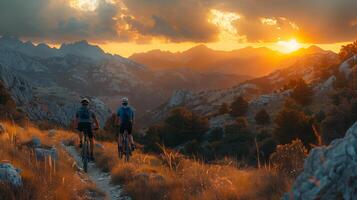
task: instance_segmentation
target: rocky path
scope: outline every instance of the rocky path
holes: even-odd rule
[[[115,200],[129,200],[130,198],[123,196],[122,187],[117,185],[113,185],[109,182],[111,181],[111,176],[109,173],[105,173],[101,171],[98,167],[96,167],[94,163],[89,163],[88,167],[88,171],[87,174],[91,181],[92,181],[96,184],[97,188],[106,193],[106,199]],[[81,159],[80,155],[79,154],[74,146],[66,146],[62,144],[63,147],[72,158],[76,161],[77,165],[78,166],[82,166]]]

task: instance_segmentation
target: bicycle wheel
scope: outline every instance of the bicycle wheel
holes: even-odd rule
[[[82,156],[83,168],[86,173],[88,169],[88,146],[87,141],[85,138],[84,144],[82,150],[83,151]]]
[[[118,142],[118,151],[119,159],[122,159],[123,155],[123,149],[119,144]],[[123,145],[123,140],[122,143]]]
[[[126,132],[125,139],[125,154],[126,154],[125,158],[128,163],[130,159],[131,148],[130,150],[128,139],[128,135]]]

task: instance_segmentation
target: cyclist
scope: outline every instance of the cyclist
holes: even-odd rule
[[[120,149],[122,146],[122,137],[125,131],[127,131],[131,148],[133,151],[135,148],[135,146],[132,134],[132,130],[134,123],[134,110],[133,108],[129,106],[129,101],[127,97],[124,97],[122,100],[122,104],[120,108],[117,110],[116,119],[116,124],[120,126],[119,128],[118,141],[118,145]]]
[[[90,158],[93,162],[94,161],[93,150],[93,128],[96,130],[99,128],[99,123],[94,113],[89,109],[89,105],[90,101],[86,98],[81,99],[81,106],[76,113],[75,119],[75,123],[80,133],[80,145],[79,143],[80,148],[82,147],[83,135],[84,134],[86,134],[90,141]],[[93,127],[93,123],[94,123],[94,127]]]

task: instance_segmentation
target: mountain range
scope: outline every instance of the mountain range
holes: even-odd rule
[[[202,72],[212,72],[228,74],[245,75],[252,77],[257,77],[266,75],[275,70],[285,67],[293,59],[299,56],[318,53],[328,52],[316,46],[312,46],[306,49],[303,48],[291,54],[283,54],[264,47],[258,48],[248,47],[241,49],[230,51],[220,51],[211,49],[204,45],[199,45],[185,51],[174,53],[166,51],[154,50],[144,53],[136,53],[128,58],[142,64],[153,70],[157,70],[161,71],[164,70],[187,69]]]
[[[265,48],[247,48],[230,52],[216,51],[201,45],[181,53],[176,53],[153,51],[146,54],[135,54],[128,59],[120,56],[106,53],[99,47],[84,41],[63,44],[58,48],[53,48],[43,43],[36,45],[29,41],[24,42],[14,37],[0,37],[0,79],[10,91],[20,108],[27,112],[32,120],[50,119],[57,123],[68,125],[81,97],[88,97],[93,101],[92,105],[100,118],[102,125],[106,119],[117,107],[122,96],[128,96],[132,104],[137,110],[139,116],[144,116],[170,99],[171,95],[175,95],[177,91],[186,90],[194,93],[202,91],[221,91],[230,88],[261,74],[267,73],[279,66],[279,68],[290,66],[295,63],[300,57],[312,54],[334,54],[315,47],[304,49],[298,55],[286,56]],[[136,59],[140,57],[146,58],[153,64],[149,64],[144,60]],[[175,64],[166,63],[161,60],[170,61]],[[248,65],[238,65],[239,61]],[[252,73],[259,70],[263,72]]]

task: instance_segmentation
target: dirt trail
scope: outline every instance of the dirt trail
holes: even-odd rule
[[[123,194],[122,187],[117,185],[113,185],[110,183],[111,179],[111,177],[110,173],[105,173],[101,171],[98,167],[96,167],[94,163],[89,163],[88,167],[88,171],[87,175],[89,176],[90,180],[94,182],[96,184],[97,188],[106,193],[106,199],[117,200],[130,200],[130,198],[128,197],[123,196]],[[81,162],[81,158],[78,152],[74,146],[66,146],[62,144],[63,147],[68,153],[76,162],[78,166],[82,166]]]

